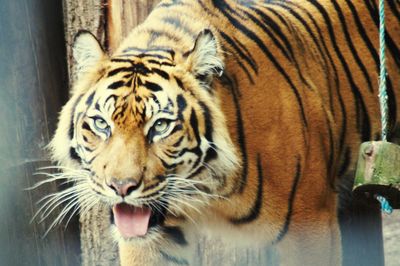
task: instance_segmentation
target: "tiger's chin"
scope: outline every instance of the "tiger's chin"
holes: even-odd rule
[[[163,224],[164,210],[160,209],[156,211],[148,207],[139,207],[127,204],[128,203],[120,203],[112,206],[111,213],[112,233],[116,241],[132,242],[139,243],[148,243],[156,240],[161,236],[160,232],[162,231]]]

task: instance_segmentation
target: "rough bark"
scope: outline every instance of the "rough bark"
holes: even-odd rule
[[[82,29],[90,31],[103,43],[105,42],[105,27],[106,19],[104,15],[106,10],[107,0],[87,0],[81,1],[67,0],[63,0],[64,20],[64,25],[67,47],[67,58],[69,73],[69,79],[71,86],[76,77],[75,74],[74,63],[72,55],[72,45],[75,34]]]

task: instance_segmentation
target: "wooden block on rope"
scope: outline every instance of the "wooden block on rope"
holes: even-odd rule
[[[385,197],[393,208],[400,208],[400,146],[386,141],[374,141],[363,143],[360,148],[359,157],[357,167],[356,175],[354,183],[353,192],[356,197],[365,197],[369,199],[375,199],[375,197],[379,195]]]

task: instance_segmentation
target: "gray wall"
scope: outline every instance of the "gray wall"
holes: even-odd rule
[[[41,239],[49,220],[41,224],[29,222],[39,206],[35,203],[44,195],[58,189],[54,184],[32,191],[23,191],[43,177],[31,175],[39,167],[49,165],[48,158],[43,148],[48,142],[54,130],[60,105],[67,99],[67,77],[65,55],[65,47],[61,0],[0,0],[0,265],[76,265],[79,260],[79,243],[78,226],[76,218],[66,230],[60,225],[45,238]]]

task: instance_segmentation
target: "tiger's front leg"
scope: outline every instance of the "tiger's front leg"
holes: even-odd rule
[[[121,266],[165,265],[193,265],[193,260],[195,251],[197,234],[190,225],[184,225],[182,226],[165,226],[161,229],[163,233],[155,239],[150,242],[130,241],[123,240],[119,241],[119,251]]]

